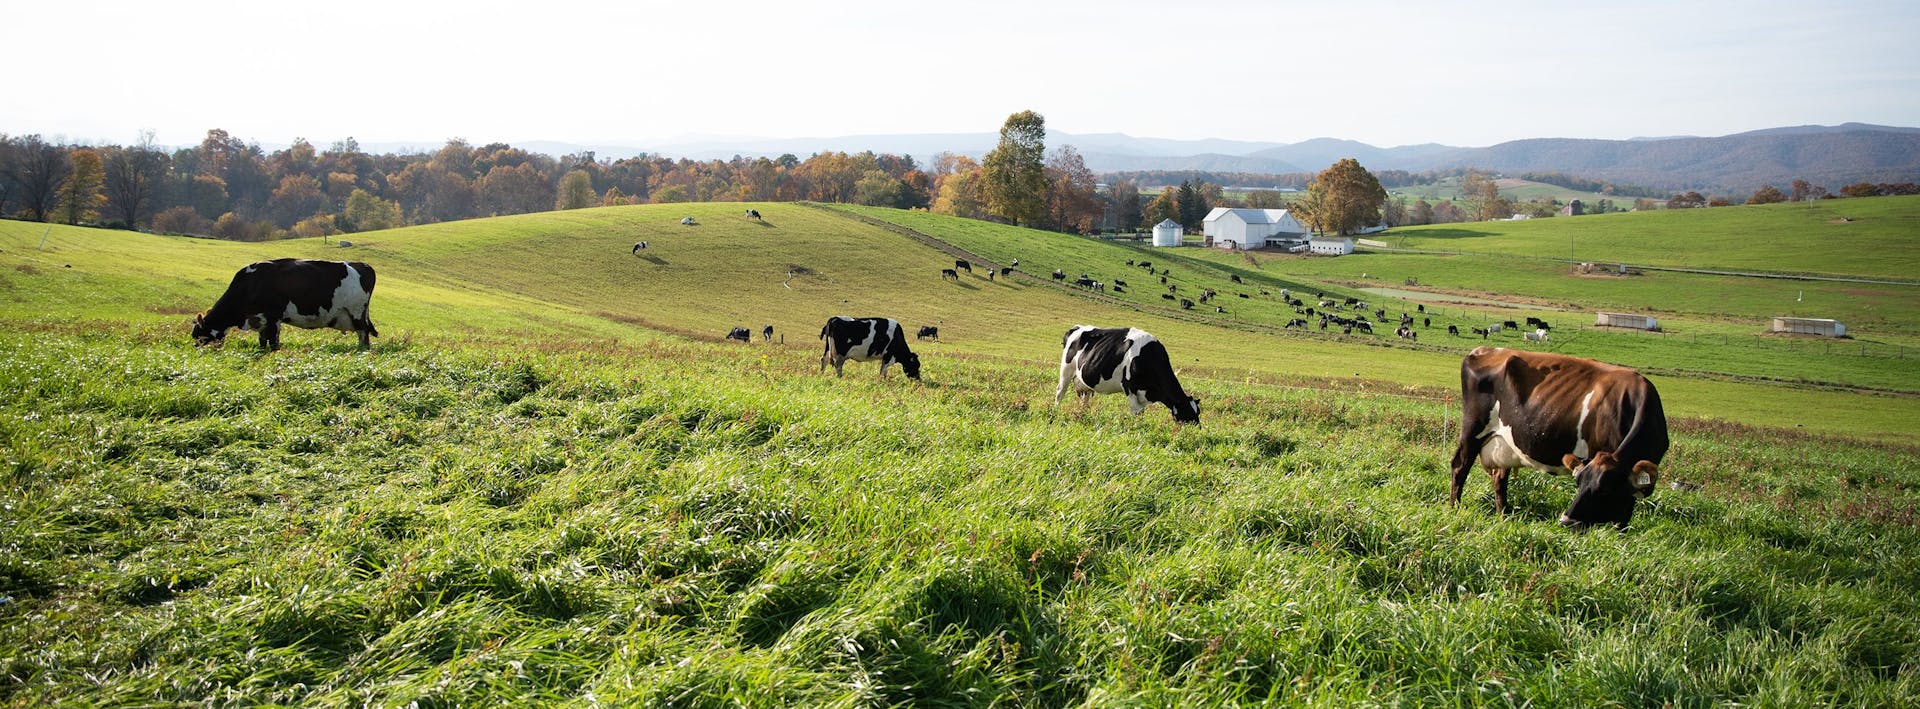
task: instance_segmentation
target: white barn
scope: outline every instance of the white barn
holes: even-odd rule
[[[1846,337],[1846,332],[1844,325],[1836,320],[1824,319],[1787,317],[1774,317],[1772,321],[1771,332],[1778,332],[1836,337]]]
[[[1354,253],[1354,239],[1342,236],[1318,236],[1312,238],[1309,243],[1309,253],[1316,255],[1325,255],[1334,256],[1345,255]]]
[[[1181,246],[1184,231],[1181,225],[1171,219],[1166,219],[1153,227],[1153,237],[1152,244],[1156,247],[1176,247]]]
[[[1307,239],[1308,229],[1286,209],[1252,209],[1219,207],[1212,210],[1203,221],[1203,232],[1213,246],[1231,249],[1252,249],[1266,247],[1270,241],[1299,243]]]
[[[1605,312],[1597,312],[1595,325],[1605,327],[1620,327],[1656,331],[1660,330],[1657,318],[1645,315]]]

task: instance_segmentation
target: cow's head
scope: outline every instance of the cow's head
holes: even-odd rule
[[[212,328],[206,323],[204,314],[199,314],[193,319],[192,336],[197,345],[201,346],[223,342],[228,328]]]
[[[1200,411],[1200,400],[1196,397],[1190,397],[1181,403],[1170,406],[1175,421],[1179,423],[1199,423]]]
[[[1569,508],[1560,517],[1561,524],[1578,529],[1591,525],[1610,523],[1624,529],[1631,519],[1637,501],[1652,494],[1658,477],[1658,466],[1651,461],[1641,460],[1628,465],[1613,453],[1602,451],[1583,464],[1576,456],[1566,455],[1562,462],[1575,473],[1577,488]]]
[[[916,380],[920,380],[920,358],[916,353],[908,352],[899,359],[903,371],[908,378]]]

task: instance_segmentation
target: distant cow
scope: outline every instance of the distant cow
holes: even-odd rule
[[[1141,261],[1138,265],[1142,268],[1147,270],[1152,271],[1153,267],[1152,262],[1148,261]]]
[[[956,270],[963,270],[971,274],[972,270],[970,262],[966,260],[957,260],[954,262]]]
[[[1487,328],[1472,327],[1471,329],[1472,333],[1482,336],[1483,340],[1487,338],[1491,331]]]
[[[1065,281],[1066,275],[1063,270],[1057,269],[1050,276],[1055,280]]]
[[[1468,474],[1476,460],[1492,477],[1497,511],[1510,511],[1506,493],[1509,470],[1522,467],[1575,476],[1576,492],[1560,523],[1575,528],[1608,523],[1624,528],[1630,520],[1637,500],[1652,494],[1669,443],[1666,420],[1656,387],[1632,369],[1571,356],[1483,346],[1472,351],[1461,363],[1463,413],[1460,438],[1451,462],[1453,503],[1457,505]]]
[[[932,339],[938,342],[939,336],[939,331],[937,326],[921,326],[917,331],[916,338],[921,340]]]
[[[365,263],[284,258],[251,264],[236,272],[228,287],[209,310],[195,317],[191,333],[197,344],[205,345],[223,341],[229,329],[258,330],[261,347],[269,352],[279,348],[281,323],[309,329],[328,328],[357,333],[361,349],[370,349],[370,337],[379,335],[369,316],[369,301],[375,286],[375,271]]]
[[[941,278],[946,279],[950,278],[957,281],[959,278],[957,271],[953,269],[941,269]]]
[[[685,225],[695,225],[696,223],[694,218],[690,216],[687,216],[680,220],[680,224]]]
[[[1182,308],[1189,310],[1193,308],[1195,304],[1193,300],[1182,298],[1179,301]]]
[[[743,327],[733,327],[726,336],[726,339],[739,341],[744,343],[750,342],[751,334],[747,328]]]
[[[1457,326],[1450,324],[1447,329],[1449,334],[1453,336],[1459,336],[1459,330]]]
[[[821,329],[820,338],[826,342],[821,361],[821,372],[831,362],[838,376],[842,375],[844,362],[850,359],[856,361],[880,360],[880,376],[884,378],[889,365],[898,362],[907,378],[920,380],[920,358],[910,350],[903,336],[903,330],[897,321],[886,318],[853,318],[834,315]]]
[[[1230,278],[1231,282],[1238,283],[1243,283],[1242,278],[1237,274],[1230,274]]]
[[[1160,298],[1171,301],[1176,299],[1176,296],[1169,293],[1160,294]]]
[[[1515,321],[1507,320],[1501,324],[1503,328],[1517,330],[1521,327]]]
[[[1548,341],[1549,337],[1548,331],[1544,330],[1536,330],[1533,332],[1524,333],[1523,338],[1528,341],[1539,342],[1544,343]]]
[[[1497,333],[1501,332],[1503,328],[1503,324],[1492,324],[1486,329],[1486,333]]]
[[[762,218],[760,213],[755,209],[750,208],[745,210],[745,216],[755,220],[761,220]]]
[[[633,245],[631,253],[637,255],[638,250],[643,250],[648,248],[648,241],[639,241]]]
[[[763,341],[771,341],[774,334],[774,326],[770,324],[763,325],[762,331]]]
[[[1188,395],[1180,385],[1165,347],[1150,334],[1135,328],[1098,328],[1079,324],[1064,334],[1060,373],[1055,399],[1057,407],[1071,386],[1084,407],[1094,394],[1124,393],[1134,414],[1141,414],[1151,402],[1167,406],[1176,422],[1199,423],[1200,401]]]
[[[999,269],[999,274],[1002,276],[1006,276],[1010,275],[1015,270],[1010,267],[1003,267]]]
[[[1126,287],[1130,284],[1123,280],[1116,279],[1112,282],[1116,286],[1122,287]]]

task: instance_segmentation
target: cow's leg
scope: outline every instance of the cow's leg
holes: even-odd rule
[[[1488,471],[1491,477],[1495,493],[1495,509],[1497,513],[1506,514],[1511,512],[1511,508],[1508,503],[1507,488],[1509,478],[1512,468],[1495,468]]]
[[[843,368],[846,358],[837,356],[833,358],[833,365],[836,371],[836,376],[839,377],[843,376]]]
[[[279,320],[269,318],[262,326],[260,333],[260,340],[263,351],[276,351],[280,345],[280,330],[281,324]]]
[[[887,376],[887,371],[888,367],[891,363],[891,358],[882,358],[880,362],[879,371],[879,377],[884,380]]]
[[[1057,408],[1060,405],[1068,388],[1071,375],[1071,364],[1063,364],[1061,368],[1055,396],[1055,404]]]
[[[1485,428],[1488,421],[1491,417],[1491,406],[1476,407],[1476,402],[1470,400],[1465,402],[1461,425],[1461,433],[1451,463],[1452,478],[1451,495],[1451,502],[1457,506],[1468,476],[1478,457],[1479,440],[1477,433]]]

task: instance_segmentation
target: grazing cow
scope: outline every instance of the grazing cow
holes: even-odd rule
[[[1503,328],[1517,330],[1521,327],[1515,321],[1507,320],[1501,324]]]
[[[988,273],[989,281],[992,282],[996,280],[996,274],[994,270],[990,269],[986,272]]]
[[[771,342],[774,334],[774,326],[770,324],[763,325],[762,331],[763,341]]]
[[[1153,268],[1152,262],[1148,261],[1141,261],[1138,266],[1151,272]]]
[[[1423,328],[1431,328],[1432,326],[1430,317],[1424,317],[1421,319]]]
[[[1057,269],[1050,276],[1055,280],[1065,281],[1066,275],[1063,270]]]
[[[1243,282],[1240,276],[1236,274],[1230,274],[1230,278],[1231,282],[1238,283],[1243,283]]]
[[[637,255],[638,250],[643,250],[648,248],[648,241],[639,241],[633,245],[631,253]]]
[[[680,220],[680,224],[685,225],[694,225],[697,223],[694,218],[690,216],[687,216]]]
[[[1114,285],[1120,287],[1126,287],[1130,284],[1123,280],[1115,279],[1113,282]]]
[[[745,216],[755,220],[761,220],[762,218],[760,213],[755,209],[750,208],[745,211]]]
[[[1182,309],[1191,310],[1195,305],[1194,301],[1182,297],[1179,301]]]
[[[916,339],[926,340],[927,339],[939,340],[939,331],[937,326],[922,326],[917,330]]]
[[[970,261],[964,260],[957,260],[954,262],[956,270],[962,270],[967,271],[970,275],[972,272]]]
[[[733,327],[726,336],[726,339],[739,341],[744,343],[750,341],[750,331],[744,327]]]
[[[1471,329],[1472,333],[1482,336],[1483,340],[1487,338],[1491,331],[1487,328],[1472,327]]]
[[[1000,276],[1006,276],[1010,275],[1015,270],[1010,267],[1003,267],[999,269]]]
[[[1425,308],[1424,304],[1417,304],[1417,311],[1421,313],[1425,313]]]
[[[1169,292],[1177,292],[1177,288],[1178,288],[1177,284],[1168,284],[1168,288]]]
[[[920,360],[904,340],[902,328],[897,321],[887,318],[852,318],[844,316],[834,316],[829,319],[821,330],[820,338],[826,342],[821,361],[821,372],[830,362],[836,371],[836,376],[842,375],[844,362],[848,360],[863,361],[880,360],[880,377],[885,378],[888,366],[898,361],[907,378],[920,380]]]
[[[1666,420],[1656,388],[1633,369],[1564,355],[1482,346],[1463,358],[1461,373],[1464,408],[1459,442],[1452,460],[1452,502],[1457,504],[1468,474],[1476,460],[1492,478],[1498,512],[1510,511],[1506,494],[1508,471],[1522,466],[1557,474],[1572,473],[1576,482],[1575,495],[1559,522],[1574,528],[1609,523],[1624,528],[1630,520],[1637,500],[1652,494],[1669,443]]]
[[[1297,327],[1305,330],[1308,326],[1308,321],[1304,319],[1295,318],[1289,320],[1286,324],[1283,329],[1289,329]]]
[[[1169,293],[1159,295],[1163,299],[1171,301],[1176,299],[1176,297]]]
[[[1529,316],[1524,319],[1528,326],[1538,327],[1542,322],[1539,318],[1532,316]]]
[[[1448,333],[1452,336],[1459,336],[1459,329],[1456,325],[1449,324],[1447,330],[1448,328]]]
[[[1539,342],[1544,343],[1548,341],[1549,335],[1546,330],[1536,330],[1533,332],[1524,333],[1523,338],[1528,341]]]
[[[1366,334],[1373,334],[1371,323],[1367,321],[1361,320],[1353,323]]]
[[[1219,306],[1215,306],[1216,313],[1224,314],[1226,312],[1223,307]]]
[[[1490,334],[1502,332],[1503,324],[1491,324],[1485,331]]]
[[[1081,287],[1091,289],[1096,285],[1096,281],[1084,276],[1074,280],[1074,284]]]
[[[1083,406],[1089,403],[1092,395],[1121,393],[1126,396],[1133,414],[1140,415],[1151,402],[1166,405],[1177,423],[1199,423],[1200,401],[1184,392],[1173,370],[1170,358],[1164,346],[1150,334],[1135,328],[1098,328],[1078,324],[1064,334],[1062,360],[1055,401],[1057,407],[1071,385]]]
[[[958,281],[959,277],[957,271],[953,269],[941,269],[941,277],[944,279],[951,279]]]
[[[1537,329],[1541,331],[1551,331],[1551,326],[1544,321],[1542,321],[1537,324]]]
[[[369,301],[375,286],[375,271],[365,263],[284,258],[250,264],[237,272],[225,291],[210,309],[194,318],[191,334],[199,346],[223,341],[229,329],[258,330],[262,348],[271,351],[279,349],[281,323],[309,329],[328,328],[357,333],[361,349],[370,349],[370,337],[379,335],[369,316]]]
[[[1250,299],[1250,295],[1243,293],[1238,293],[1237,296],[1244,299]]]
[[[1117,293],[1124,293],[1126,292],[1124,288],[1117,285],[1113,287],[1112,292]]]
[[[1360,302],[1357,298],[1353,297],[1346,297],[1344,303],[1348,306],[1356,306]]]
[[[1160,283],[1164,285],[1168,283],[1168,279],[1162,275],[1159,279]]]
[[[1020,261],[1017,257],[1010,262],[1010,266],[1014,267],[1018,267],[1020,265]]]
[[[1126,260],[1126,265],[1130,267],[1135,266],[1137,262],[1133,259]]]

